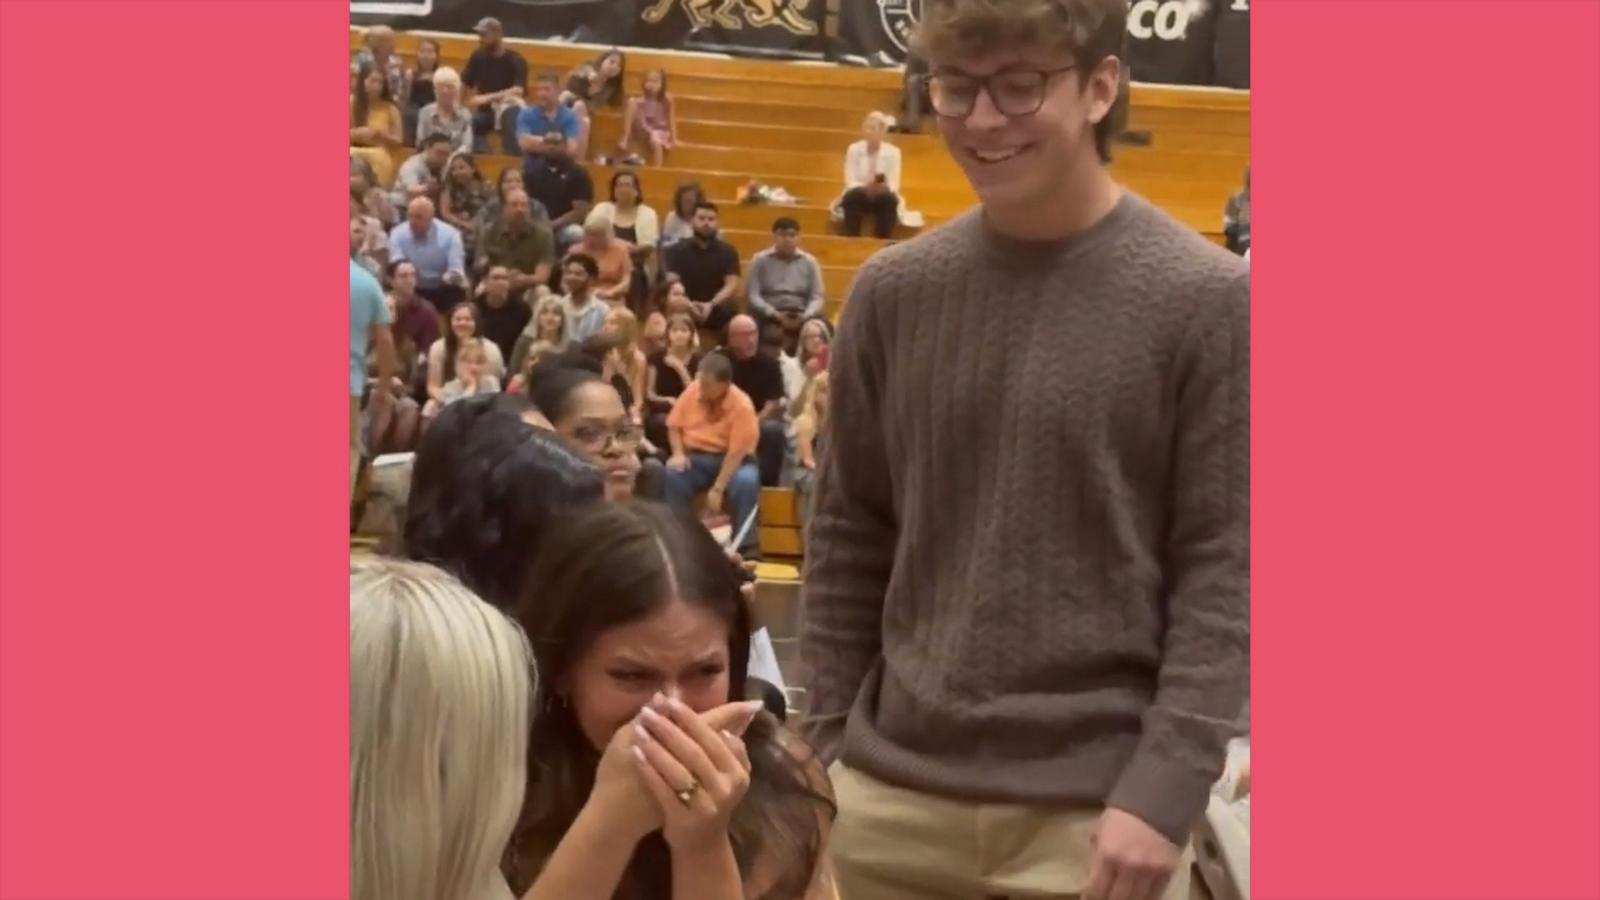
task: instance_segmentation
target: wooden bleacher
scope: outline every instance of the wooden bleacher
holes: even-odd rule
[[[686,145],[669,156],[666,170],[642,170],[647,195],[661,212],[673,186],[691,177],[703,183],[720,206],[730,205],[739,186],[751,180],[784,187],[811,209],[799,213],[808,246],[827,223],[825,209],[840,191],[843,149],[857,136],[861,120],[869,110],[896,110],[901,86],[898,72],[629,48],[625,83],[636,91],[646,71],[659,66],[668,72],[670,89],[679,102],[680,136]],[[1220,243],[1221,209],[1239,181],[1249,155],[1249,96],[1247,92],[1134,85],[1128,128],[1151,135],[1150,147],[1117,147],[1112,170],[1122,182]],[[934,135],[897,135],[892,138],[905,156],[904,193],[908,204],[934,225],[974,205],[975,197]],[[510,40],[506,44],[525,57],[531,74],[547,70],[563,75],[578,63],[594,58],[603,47]],[[621,122],[620,109],[600,109],[589,154],[611,153]],[[476,45],[475,35],[438,35],[443,63],[461,69]],[[400,53],[414,54],[417,35],[401,34],[398,41]],[[763,223],[739,222],[737,228],[765,234],[775,211]],[[352,51],[360,47],[361,29],[351,28]],[[610,171],[596,170],[597,183],[609,179]],[[496,173],[505,161],[485,161]]]
[[[828,315],[835,318],[858,268],[884,242],[834,235],[828,208],[842,188],[843,155],[869,110],[897,111],[902,81],[899,72],[627,48],[626,87],[635,94],[648,69],[663,68],[676,101],[682,147],[670,153],[665,168],[637,168],[647,201],[664,217],[676,186],[697,180],[721,208],[724,235],[746,259],[771,244],[770,223],[780,215],[794,216],[802,225],[804,247],[822,263],[829,296]],[[1238,186],[1250,152],[1249,92],[1143,85],[1133,86],[1128,129],[1150,135],[1150,146],[1114,148],[1114,177],[1218,244],[1226,199]],[[977,199],[935,135],[892,135],[904,156],[904,198],[932,227],[974,206]],[[799,557],[803,551],[793,491],[769,488],[762,493],[761,542],[768,557]],[[601,47],[507,39],[507,45],[527,60],[530,77],[547,70],[561,75],[605,50]],[[801,200],[798,206],[739,206],[735,201],[739,188],[752,180],[784,188]],[[620,108],[597,109],[589,156],[613,155],[622,117]],[[461,70],[478,42],[474,35],[429,35],[440,43],[442,64]],[[519,158],[482,155],[479,167],[491,181]],[[617,169],[589,164],[599,197]],[[417,34],[399,34],[398,50],[409,58],[415,54]],[[351,52],[360,49],[362,29],[351,27]],[[788,597],[788,589],[764,581],[764,587]],[[898,229],[895,238],[910,237],[910,231]]]

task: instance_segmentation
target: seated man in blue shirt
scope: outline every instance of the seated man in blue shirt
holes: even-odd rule
[[[531,105],[524,107],[518,114],[516,131],[517,143],[524,154],[523,173],[527,191],[549,209],[559,255],[581,238],[583,221],[592,198],[592,184],[586,197],[579,183],[588,179],[575,157],[582,125],[573,110],[559,102],[559,79],[553,73],[545,72],[537,76]],[[581,208],[574,208],[573,199],[585,201]]]
[[[433,202],[424,196],[412,200],[407,208],[407,221],[399,224],[389,234],[390,261],[409,260],[414,264],[417,274],[417,294],[429,300],[442,315],[448,316],[455,305],[467,300],[464,245],[459,231],[449,223],[435,219]]]
[[[521,151],[530,156],[541,156],[550,151],[544,137],[551,132],[560,133],[566,139],[564,149],[567,156],[574,156],[577,152],[581,124],[574,111],[559,102],[559,80],[553,73],[545,72],[537,76],[531,105],[525,106],[518,114],[516,126],[517,141]]]

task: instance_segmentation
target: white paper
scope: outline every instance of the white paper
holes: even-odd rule
[[[748,676],[759,678],[775,686],[787,696],[787,689],[781,673],[768,630],[764,627],[754,632],[751,637],[749,653]]]

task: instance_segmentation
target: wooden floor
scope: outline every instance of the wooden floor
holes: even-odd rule
[[[828,209],[842,188],[842,157],[868,111],[898,109],[902,77],[898,72],[819,64],[742,59],[654,50],[628,49],[625,82],[635,92],[648,69],[663,67],[679,107],[679,130],[684,146],[670,154],[665,167],[639,169],[647,201],[664,215],[677,184],[699,181],[722,208],[726,236],[746,258],[770,243],[770,224],[778,215],[791,215],[802,223],[804,245],[824,266],[831,314],[837,312],[859,265],[883,244],[869,238],[846,238],[833,234]],[[1249,92],[1134,85],[1128,128],[1148,134],[1149,146],[1116,147],[1111,171],[1120,181],[1219,244],[1222,209],[1249,160]],[[933,226],[975,205],[977,199],[935,135],[893,135],[904,156],[903,196]],[[507,44],[526,59],[531,77],[548,70],[563,77],[577,63],[595,58],[603,47],[507,40]],[[797,207],[737,206],[736,192],[751,180],[784,188],[801,201]],[[621,125],[621,109],[597,109],[589,156],[613,154]],[[475,36],[439,36],[442,63],[461,70],[477,42]],[[493,156],[479,160],[487,178],[493,178],[516,158]],[[603,194],[614,169],[591,165],[598,192]],[[408,59],[414,55],[417,35],[400,34],[397,46]],[[361,46],[361,30],[351,28],[352,52]],[[894,238],[911,235],[901,228]]]

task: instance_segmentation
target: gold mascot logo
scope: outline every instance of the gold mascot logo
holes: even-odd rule
[[[714,24],[727,29],[742,29],[747,22],[753,29],[776,25],[796,35],[809,36],[818,34],[818,26],[805,15],[813,0],[659,0],[656,4],[642,13],[641,18],[649,24],[658,24],[680,3],[692,26],[698,30]],[[743,21],[735,13],[736,8],[745,15]]]

